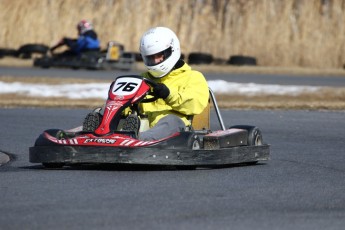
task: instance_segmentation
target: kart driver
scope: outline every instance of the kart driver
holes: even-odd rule
[[[100,42],[91,22],[88,21],[83,19],[77,24],[78,36],[80,36],[76,39],[66,38],[66,37],[60,40],[57,45],[53,46],[50,50],[52,52],[59,47],[63,46],[64,45],[68,46],[69,49],[61,54],[59,55],[66,56],[74,56],[79,55],[83,52],[90,51],[99,51],[100,49]]]
[[[144,140],[157,140],[171,135],[191,125],[189,117],[201,113],[208,106],[209,94],[208,83],[202,73],[191,69],[191,67],[181,59],[181,55],[179,39],[173,31],[168,28],[162,27],[157,27],[150,29],[144,33],[140,41],[140,51],[145,65],[148,71],[142,74],[143,77],[148,78],[159,84],[153,88],[153,94],[160,99],[153,102],[140,104],[141,112],[148,117],[150,129],[139,133],[137,139]],[[130,126],[125,124],[132,124],[138,117],[129,115],[124,125],[122,130],[130,130]],[[135,127],[138,131],[139,125],[137,120],[138,127]]]

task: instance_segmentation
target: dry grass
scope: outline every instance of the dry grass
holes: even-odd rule
[[[10,94],[2,94],[0,101],[0,107],[5,108],[27,107],[44,108],[83,108],[92,109],[98,107],[104,103],[104,100],[98,99],[78,100],[74,100],[66,98],[52,98],[28,97],[24,97],[20,95]]]
[[[0,0],[0,47],[16,48],[27,43],[43,43],[51,46],[63,36],[76,36],[75,24],[84,17],[92,20],[104,47],[108,41],[115,40],[123,44],[128,51],[137,51],[140,37],[144,31],[150,27],[160,25],[172,28],[179,36],[182,46],[182,51],[186,54],[197,51],[211,53],[216,57],[227,59],[231,55],[237,54],[255,56],[261,66],[277,66],[290,67],[295,66],[319,68],[342,68],[345,61],[345,5],[343,0],[259,0],[207,0],[203,1],[193,0],[188,1],[182,0],[169,1],[163,0],[86,0],[82,1],[66,0],[43,1],[39,0],[16,1],[10,0]]]

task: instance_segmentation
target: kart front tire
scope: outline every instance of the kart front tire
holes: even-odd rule
[[[89,132],[93,132],[97,129],[100,124],[102,120],[102,115],[98,112],[90,112],[85,118],[83,124],[83,131]]]

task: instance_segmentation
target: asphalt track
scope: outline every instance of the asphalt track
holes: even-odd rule
[[[0,109],[0,152],[5,152],[12,158],[10,162],[0,167],[0,229],[193,229],[340,229],[344,229],[345,221],[345,190],[344,123],[345,111],[288,111],[222,110],[223,117],[227,126],[238,124],[247,124],[256,125],[261,128],[265,142],[271,144],[271,160],[252,166],[229,166],[215,169],[177,170],[170,168],[91,166],[59,170],[44,170],[40,165],[28,163],[28,148],[33,145],[36,138],[45,128],[71,128],[80,124],[88,110],[46,109],[19,109]],[[216,119],[212,119],[212,127],[216,128]]]
[[[233,82],[242,83],[249,83],[268,84],[291,85],[316,86],[345,87],[345,76],[327,76],[323,74],[315,75],[305,75],[301,76],[295,75],[294,76],[283,74],[278,75],[272,74],[258,74],[236,73],[227,74],[229,73],[204,73],[207,80],[218,80],[220,79]],[[112,80],[121,75],[136,74],[141,73],[137,71],[94,71],[79,69],[81,70],[63,69],[48,69],[25,67],[6,67],[0,66],[0,76],[30,77],[37,76],[56,78],[76,78],[89,79]]]

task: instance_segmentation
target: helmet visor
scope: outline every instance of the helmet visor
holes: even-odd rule
[[[143,60],[146,65],[149,66],[154,66],[159,64],[163,62],[171,56],[172,52],[172,48],[170,46],[169,48],[165,50],[155,54],[151,55],[143,56]]]

